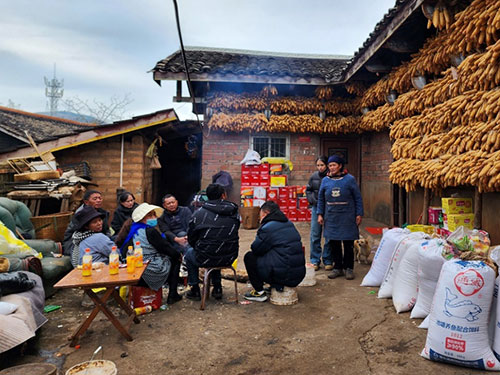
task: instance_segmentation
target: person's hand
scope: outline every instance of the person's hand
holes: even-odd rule
[[[358,216],[360,215],[356,216],[356,224],[359,226],[361,224],[362,220],[362,216]]]
[[[187,245],[187,236],[183,236],[185,237],[175,237],[174,240],[176,242],[180,245],[183,246]]]
[[[323,226],[324,222],[323,216],[322,215],[318,215],[317,217],[317,221],[319,225]]]

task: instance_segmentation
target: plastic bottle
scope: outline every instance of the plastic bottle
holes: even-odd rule
[[[109,256],[109,273],[110,275],[114,275],[119,273],[119,257],[116,246],[113,246],[111,252]]]
[[[134,309],[136,316],[146,314],[152,312],[153,309],[151,305],[144,305],[146,306],[135,308]]]
[[[86,248],[84,256],[82,258],[82,276],[91,276],[92,272],[92,256],[90,252],[90,248]]]
[[[137,241],[135,244],[134,254],[136,258],[136,262],[135,266],[138,268],[142,267],[143,265],[143,252],[140,243],[140,241]]]
[[[126,260],[127,266],[127,273],[134,273],[135,271],[135,267],[136,259],[134,255],[134,251],[132,246],[129,246],[128,248]]]

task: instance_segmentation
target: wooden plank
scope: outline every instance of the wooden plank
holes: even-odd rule
[[[397,225],[401,227],[405,222],[405,218],[403,217],[404,207],[403,191],[404,187],[403,186],[399,186],[398,193],[398,221]]]
[[[430,189],[425,188],[424,190],[423,207],[422,220],[422,224],[427,225],[428,223],[428,211],[430,200]]]
[[[389,23],[384,29],[370,44],[361,55],[357,56],[355,61],[345,73],[343,81],[347,81],[371,58],[414,11],[420,7],[424,0],[412,0],[405,4],[399,12]]]
[[[482,223],[482,194],[480,193],[478,188],[476,186],[474,193],[474,228],[477,229],[481,229]]]

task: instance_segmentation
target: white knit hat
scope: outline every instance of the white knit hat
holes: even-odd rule
[[[148,213],[154,210],[156,214],[157,218],[161,216],[164,210],[160,207],[155,205],[153,205],[146,203],[141,203],[132,213],[132,219],[134,222],[138,222],[142,220]]]

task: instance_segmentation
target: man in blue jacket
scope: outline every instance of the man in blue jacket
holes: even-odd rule
[[[260,209],[260,227],[257,232],[257,236],[251,246],[251,251],[247,252],[244,257],[245,266],[251,283],[254,289],[244,295],[245,299],[254,301],[263,302],[267,300],[267,296],[263,286],[265,281],[278,291],[282,291],[284,286],[295,287],[302,281],[305,275],[305,258],[300,235],[294,226],[280,210],[278,205],[272,201],[266,201]]]

